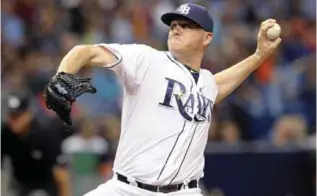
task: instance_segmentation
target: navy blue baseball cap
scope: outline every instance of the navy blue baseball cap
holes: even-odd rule
[[[10,114],[19,114],[27,110],[28,110],[29,106],[30,98],[28,94],[28,93],[21,91],[17,92],[11,92],[7,98],[6,101],[8,112]]]
[[[187,3],[180,6],[173,12],[166,13],[162,15],[161,19],[166,25],[170,26],[170,25],[173,20],[180,19],[187,19],[192,21],[196,23],[207,32],[213,32],[213,20],[208,11],[206,8],[200,5],[191,3]]]

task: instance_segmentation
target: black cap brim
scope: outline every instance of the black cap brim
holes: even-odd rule
[[[170,26],[172,21],[181,19],[185,19],[193,22],[194,23],[198,24],[200,27],[201,25],[189,18],[181,14],[170,12],[172,13],[167,13],[162,15],[161,18],[162,22],[167,25]]]

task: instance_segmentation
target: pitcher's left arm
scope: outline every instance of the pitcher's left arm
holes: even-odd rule
[[[266,34],[267,30],[275,24],[276,20],[272,19],[268,19],[262,23],[257,36],[257,48],[254,54],[253,54],[242,61],[216,74],[215,73],[215,78],[217,85],[218,91],[218,95],[216,99],[216,103],[218,103],[230,94],[255,70],[272,54],[273,54],[276,49],[281,42],[281,38],[278,38],[272,41],[268,38]]]

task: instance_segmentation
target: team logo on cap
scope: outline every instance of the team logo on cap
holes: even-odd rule
[[[8,103],[9,107],[13,108],[17,108],[21,105],[21,101],[16,97],[10,97],[8,101]]]
[[[187,5],[189,4],[184,4],[180,6],[178,10],[179,13],[187,15],[189,13],[190,9],[191,8]]]

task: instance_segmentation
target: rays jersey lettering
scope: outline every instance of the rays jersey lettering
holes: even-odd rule
[[[189,121],[195,120],[193,121],[197,122],[203,122],[207,120],[208,120],[209,123],[211,120],[211,113],[213,104],[212,101],[201,94],[197,93],[196,96],[192,93],[186,98],[184,98],[187,91],[186,86],[180,82],[170,78],[165,78],[168,82],[163,102],[162,102],[158,104],[166,107],[173,108],[175,107],[171,105],[172,99],[176,101],[178,109],[183,118]],[[199,102],[198,103],[198,110],[197,114],[193,117],[194,109],[195,105],[195,101]],[[180,88],[180,92],[178,93],[174,93],[175,91],[176,85]]]

